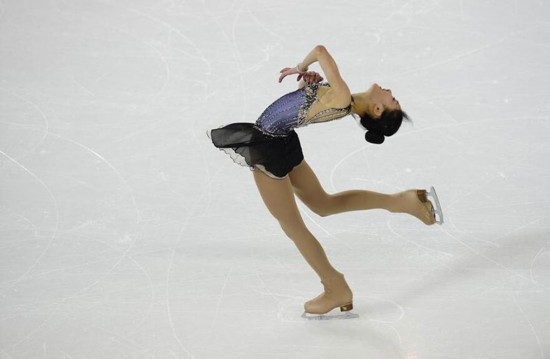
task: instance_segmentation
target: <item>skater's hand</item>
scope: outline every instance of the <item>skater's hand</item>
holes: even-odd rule
[[[279,83],[281,83],[284,78],[289,75],[295,74],[299,74],[297,78],[297,81],[299,81],[302,77],[305,72],[300,71],[297,66],[292,68],[288,67],[285,68],[280,71],[281,74],[279,78]]]
[[[318,83],[324,80],[324,78],[318,73],[314,71],[309,71],[302,74],[303,78],[303,79],[306,83],[310,84],[314,83]]]

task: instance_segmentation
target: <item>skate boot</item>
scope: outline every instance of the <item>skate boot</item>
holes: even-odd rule
[[[432,224],[436,223],[440,225],[443,224],[443,215],[438,197],[434,187],[432,186],[429,191],[422,190],[418,190],[417,193],[418,197],[422,203],[427,203],[430,208],[431,212],[431,216],[434,218]],[[432,200],[435,204],[435,208],[432,202]]]
[[[302,317],[308,319],[316,319],[320,320],[329,319],[342,319],[357,318],[358,315],[350,312],[353,308],[353,295],[351,290],[345,280],[343,274],[339,273],[330,278],[325,279],[321,281],[324,287],[324,292],[315,298],[309,301],[304,304],[304,312]],[[326,314],[338,307],[343,314],[330,315]]]
[[[402,206],[399,211],[413,215],[427,225],[432,225],[436,223],[441,224],[443,223],[443,216],[438,198],[436,193],[434,187],[431,187],[430,191],[422,190],[409,190],[398,194],[401,199]],[[437,207],[433,207],[435,202]]]

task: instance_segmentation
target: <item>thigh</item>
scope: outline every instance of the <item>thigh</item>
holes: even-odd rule
[[[292,186],[295,193],[300,199],[305,204],[310,208],[315,210],[321,208],[325,205],[329,195],[322,187],[317,177],[307,162],[304,159],[299,165],[293,168],[289,175]]]
[[[288,176],[282,179],[274,179],[265,174],[261,171],[253,171],[253,175],[258,189],[263,200],[270,213],[282,224],[291,225],[298,225],[305,226],[295,201],[293,190]]]

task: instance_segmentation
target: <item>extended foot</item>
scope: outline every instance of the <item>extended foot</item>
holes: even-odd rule
[[[407,190],[409,191],[402,192],[397,195],[400,204],[401,212],[407,213],[413,215],[427,225],[433,225],[436,221],[433,204],[428,200],[427,196],[427,192],[424,190]]]
[[[348,311],[353,309],[352,300],[353,302],[353,296],[352,292],[341,273],[339,273],[331,278],[323,280],[322,283],[324,287],[324,292],[315,298],[305,303],[304,306],[305,312],[311,314],[325,314],[338,307],[340,307],[340,311]]]

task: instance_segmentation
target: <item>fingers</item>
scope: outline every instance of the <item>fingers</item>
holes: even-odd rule
[[[303,74],[303,79],[308,83],[317,83],[322,81],[323,79],[324,78],[317,73],[318,72],[311,71]]]
[[[324,79],[320,74],[314,71],[304,72],[296,72],[297,70],[296,68],[286,67],[281,70],[280,71],[279,83],[287,76],[293,74],[298,74],[296,81],[300,81],[302,79],[308,83],[317,83],[323,81]]]
[[[284,67],[280,72],[281,74],[279,78],[279,83],[288,75],[295,73],[295,72],[292,71],[296,68]]]

